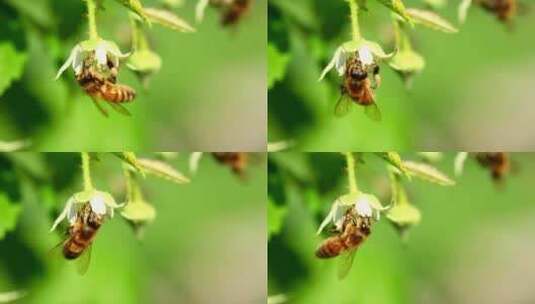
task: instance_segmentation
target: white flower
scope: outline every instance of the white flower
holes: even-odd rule
[[[377,222],[380,218],[380,212],[389,209],[382,206],[379,200],[373,195],[360,192],[358,193],[354,193],[343,195],[337,198],[332,205],[329,213],[325,218],[318,229],[317,234],[320,234],[323,229],[330,223],[334,225],[337,231],[341,232],[345,216],[348,210],[352,209],[352,211],[357,217],[374,218]]]
[[[109,193],[95,190],[90,190],[88,191],[78,192],[71,196],[67,201],[63,210],[54,223],[50,231],[54,230],[60,222],[66,218],[72,226],[76,221],[80,208],[89,203],[92,211],[101,216],[108,216],[112,218],[114,214],[114,209],[122,207],[122,204],[118,205]]]
[[[71,65],[76,75],[81,74],[84,60],[93,55],[97,64],[101,69],[109,69],[108,64],[108,59],[112,60],[114,66],[118,67],[120,58],[124,58],[129,56],[129,54],[123,54],[114,42],[101,39],[94,40],[90,40],[82,41],[73,48],[67,60],[61,67],[56,76],[57,80],[66,69]]]
[[[346,65],[346,61],[352,56],[356,54],[364,66],[372,65],[375,61],[376,58],[381,59],[385,59],[393,56],[393,53],[387,54],[383,51],[380,45],[372,41],[362,39],[358,41],[352,41],[346,42],[339,46],[335,52],[333,57],[329,63],[324,69],[321,74],[319,81],[323,79],[329,71],[335,68],[340,76],[344,76]]]

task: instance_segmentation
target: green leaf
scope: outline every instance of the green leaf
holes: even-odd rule
[[[131,11],[139,17],[145,21],[148,22],[148,18],[145,14],[143,7],[140,1],[138,0],[115,0]]]
[[[145,174],[142,167],[139,164],[136,156],[134,152],[112,152],[113,155],[119,158],[124,162],[129,165],[133,167],[133,169],[137,170],[140,174],[144,176]]]
[[[406,170],[403,165],[403,162],[399,153],[395,152],[377,152],[373,154],[375,154],[400,171],[401,173],[406,174]]]
[[[406,11],[405,6],[402,1],[403,0],[376,0],[378,1],[385,6],[401,17],[404,21],[411,23],[411,19],[409,15],[407,13],[407,9]]]
[[[420,24],[428,27],[435,30],[441,31],[447,33],[457,33],[458,29],[455,27],[448,21],[444,19],[439,15],[431,11],[411,8],[406,10],[408,14],[416,24]]]
[[[268,46],[268,89],[271,89],[276,82],[282,80],[284,78],[289,60],[289,55],[283,53],[279,51],[275,45],[269,43]]]
[[[196,31],[189,23],[167,10],[158,9],[154,8],[144,8],[143,11],[144,15],[148,18],[149,21],[156,23],[176,31],[187,33],[194,32]]]
[[[438,169],[428,164],[409,161],[404,161],[403,164],[407,171],[411,176],[417,177],[422,179],[439,185],[446,186],[452,186],[456,183],[446,175],[438,170]]]
[[[153,175],[170,181],[179,184],[189,183],[191,181],[187,177],[168,164],[164,162],[157,160],[138,158],[137,161],[138,165],[145,173]]]
[[[284,219],[287,213],[287,208],[284,206],[279,206],[274,203],[271,199],[268,199],[268,240],[272,236],[278,234],[282,228],[284,221]]]
[[[5,193],[0,193],[0,240],[4,238],[7,233],[15,229],[17,221],[19,217],[21,210],[21,206],[10,201],[9,196]]]
[[[18,80],[21,76],[23,72],[27,57],[25,53],[17,51],[12,43],[7,41],[2,41],[4,42],[0,42],[0,96],[8,89],[12,82]]]

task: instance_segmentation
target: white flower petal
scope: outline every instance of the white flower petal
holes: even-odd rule
[[[60,68],[55,78],[57,80],[61,75],[73,62],[76,57],[80,51],[80,47],[77,45],[72,49],[70,54],[68,58],[65,62]]]
[[[372,217],[373,215],[373,210],[372,208],[366,199],[359,199],[355,204],[355,211],[359,216],[366,217]]]
[[[102,215],[106,214],[106,205],[104,201],[104,198],[99,194],[97,194],[91,198],[90,201],[91,208],[93,212],[97,214]]]
[[[365,65],[365,66],[373,64],[374,60],[374,58],[370,48],[365,45],[358,49],[359,58],[363,65]]]
[[[72,203],[67,212],[67,220],[68,220],[70,225],[73,225],[76,221],[78,213],[78,205],[77,207],[75,203]]]
[[[199,0],[199,1],[196,6],[195,11],[195,18],[198,23],[202,21],[204,17],[204,13],[209,3],[209,0]]]
[[[319,230],[318,228],[317,234],[319,235],[323,230],[331,221],[333,219],[335,206],[337,203],[336,201],[331,208],[328,214],[324,219],[320,225]]]
[[[339,49],[341,49],[340,53],[337,58],[335,63],[335,67],[338,72],[339,76],[343,76],[345,73],[346,67],[346,63],[348,59],[348,53],[345,49],[341,48]]]
[[[75,54],[72,64],[72,67],[75,73],[75,75],[79,75],[81,73],[83,66],[83,62],[85,55],[85,53],[81,50]]]
[[[324,69],[318,81],[324,80],[323,79],[329,71],[335,67],[335,65],[342,59],[339,57],[343,56],[344,51],[342,47],[339,47],[335,52],[333,57],[329,63]]]
[[[95,50],[95,57],[99,65],[103,66],[107,65],[107,51],[104,44],[99,44]]]
[[[63,210],[59,216],[58,216],[53,224],[52,229],[51,227],[50,232],[52,232],[67,215],[67,214],[72,208],[74,201],[73,197],[70,197],[67,202]]]

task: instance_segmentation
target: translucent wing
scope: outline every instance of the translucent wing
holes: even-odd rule
[[[76,265],[76,269],[78,273],[78,274],[83,275],[86,273],[90,264],[91,257],[92,245],[89,245],[84,251],[75,261]]]
[[[340,279],[344,279],[348,274],[352,266],[356,252],[357,252],[357,247],[353,247],[355,248],[349,250],[339,257],[338,272],[338,278]]]
[[[118,103],[110,102],[109,101],[110,106],[117,112],[126,116],[131,116],[131,113],[122,105]]]
[[[342,94],[339,99],[335,107],[335,116],[340,117],[342,117],[346,115],[351,111],[353,104],[353,102],[350,97],[345,94]]]
[[[94,104],[101,113],[106,117],[108,117],[108,112],[99,104],[99,100],[97,98],[91,97],[92,100]]]
[[[364,107],[364,111],[366,115],[367,116],[371,119],[378,122],[382,120],[382,115],[380,110],[376,103],[374,103],[370,105]]]

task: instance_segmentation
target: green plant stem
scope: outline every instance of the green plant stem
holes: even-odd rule
[[[91,179],[90,168],[90,156],[88,152],[81,152],[82,166],[83,176],[84,190],[86,191],[90,191],[94,189],[93,186]]]
[[[351,193],[358,193],[358,189],[356,177],[355,172],[355,160],[354,156],[352,152],[345,152],[344,154],[346,158],[346,167],[348,179],[349,191]]]
[[[348,2],[350,9],[350,15],[352,30],[352,40],[355,41],[359,41],[361,38],[359,25],[358,20],[358,13],[359,7],[357,1],[358,0],[345,0]]]
[[[89,37],[91,40],[95,40],[99,38],[97,30],[96,19],[96,14],[97,6],[95,0],[84,0],[86,1],[87,11],[88,20],[89,32]]]
[[[134,51],[147,50],[149,49],[149,47],[147,39],[143,30],[142,25],[139,21],[137,21],[133,14],[130,14],[130,19],[132,35],[132,48]]]

